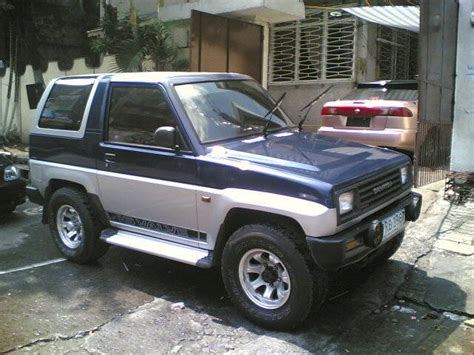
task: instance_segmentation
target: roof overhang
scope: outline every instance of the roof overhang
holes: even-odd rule
[[[299,0],[256,0],[234,1],[210,0],[200,0],[198,1],[164,6],[159,9],[158,17],[164,21],[168,21],[185,20],[190,19],[192,10],[196,10],[212,14],[222,15],[244,20],[274,23],[303,19],[305,15],[304,3]]]
[[[417,6],[373,6],[369,7],[357,7],[343,8],[343,10],[351,14],[369,22],[380,24],[380,25],[402,29],[414,32],[419,32],[420,22],[420,8]]]

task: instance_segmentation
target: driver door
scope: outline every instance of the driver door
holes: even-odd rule
[[[167,126],[178,128],[176,117],[164,90],[158,85],[142,85],[123,83],[114,83],[111,88],[107,113],[105,135],[100,151],[100,157],[98,161],[98,180],[101,200],[104,208],[109,215],[112,226],[120,229],[195,246],[202,245],[205,241],[198,229],[196,206],[196,192],[194,186],[196,175],[196,167],[194,155],[187,150],[184,141],[181,142],[182,150],[177,154],[174,149],[162,147],[154,138],[154,132],[158,127]]]

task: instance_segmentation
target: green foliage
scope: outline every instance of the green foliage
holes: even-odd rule
[[[182,70],[187,69],[188,64],[186,60],[178,59],[178,48],[174,42],[168,26],[158,19],[154,19],[147,21],[143,21],[138,15],[136,19],[136,27],[132,24],[130,18],[126,17],[119,20],[117,13],[117,9],[103,0],[102,6],[104,7],[104,17],[102,21],[102,28],[104,32],[104,37],[92,39],[90,43],[91,50],[100,54],[114,54],[116,64],[111,70],[121,72],[125,72],[157,70]]]

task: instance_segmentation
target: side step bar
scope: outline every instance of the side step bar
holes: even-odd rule
[[[212,265],[212,252],[205,250],[150,237],[122,230],[107,229],[102,231],[100,239],[107,243],[118,246],[165,258],[168,259],[203,268],[210,268]]]

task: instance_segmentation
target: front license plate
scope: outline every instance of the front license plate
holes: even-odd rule
[[[403,230],[405,222],[405,210],[403,209],[386,218],[382,220],[382,221],[384,228],[383,240],[384,240],[391,237],[396,234],[402,230]]]

